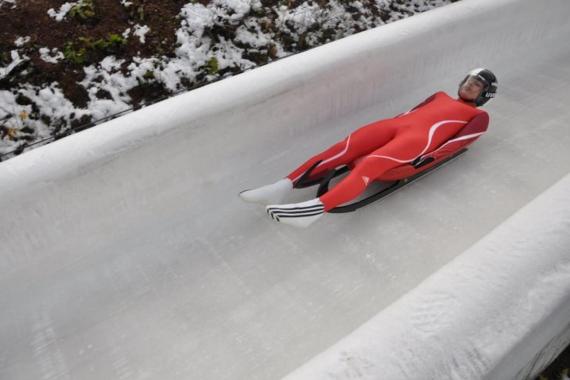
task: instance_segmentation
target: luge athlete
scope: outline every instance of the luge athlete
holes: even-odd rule
[[[489,69],[478,68],[469,72],[460,83],[457,100],[452,98],[442,91],[437,92],[409,111],[392,118],[380,120],[361,127],[343,140],[311,158],[284,178],[272,184],[240,193],[241,198],[246,201],[265,204],[268,214],[276,221],[300,227],[306,227],[322,216],[324,212],[355,198],[364,191],[369,183],[375,180],[393,180],[405,178],[424,170],[428,169],[447,157],[472,143],[487,130],[490,115],[478,108],[495,96],[497,88],[497,79]],[[294,187],[296,181],[311,167],[320,161],[311,173],[310,178],[319,178],[330,170],[346,164],[351,168],[350,173],[329,191],[323,195],[305,202],[290,204],[278,204]]]

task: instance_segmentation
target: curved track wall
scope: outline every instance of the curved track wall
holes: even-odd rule
[[[570,236],[567,232],[570,228],[570,174],[554,185],[450,263],[350,335],[286,378],[287,380],[352,379],[532,379],[570,342]]]

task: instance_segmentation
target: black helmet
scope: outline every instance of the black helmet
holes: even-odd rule
[[[480,106],[486,103],[489,99],[494,98],[497,91],[497,81],[496,77],[490,70],[482,68],[476,68],[478,69],[471,70],[466,76],[460,83],[459,86],[458,95],[461,97],[459,94],[461,88],[468,78],[473,77],[479,80],[484,84],[484,88],[480,95],[474,100],[476,106]]]

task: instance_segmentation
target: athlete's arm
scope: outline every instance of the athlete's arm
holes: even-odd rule
[[[419,157],[410,164],[418,168],[431,162],[450,155],[471,144],[487,131],[489,120],[489,116],[486,112],[482,112],[469,121],[457,134],[437,149],[423,156]]]

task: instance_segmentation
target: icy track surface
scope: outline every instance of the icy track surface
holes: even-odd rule
[[[570,171],[570,90],[570,50],[566,42],[568,26],[556,31],[556,21],[567,20],[568,3],[554,0],[547,20],[536,19],[543,7],[530,1],[463,1],[276,63],[151,107],[0,164],[0,379],[143,379],[260,380],[281,378],[350,333],[458,255]],[[270,222],[262,208],[240,202],[238,191],[274,181],[311,155],[336,142],[360,125],[405,111],[439,89],[453,95],[467,68],[489,65],[499,76],[500,95],[486,107],[491,116],[490,130],[461,158],[382,201],[349,215],[327,215],[310,229],[300,230]],[[494,31],[469,45],[458,34],[466,19],[454,23],[461,11],[474,17],[473,23]],[[508,4],[497,16],[506,20],[496,25],[477,10],[480,4]],[[192,106],[203,112],[190,122],[185,113]],[[250,106],[244,103],[252,90],[260,99]],[[309,199],[311,190],[298,193],[292,200]],[[461,53],[444,55],[450,45]],[[362,68],[351,64],[354,58]]]

